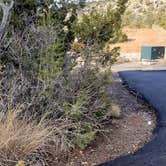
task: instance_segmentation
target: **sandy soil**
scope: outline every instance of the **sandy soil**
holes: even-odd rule
[[[111,48],[115,46],[121,47],[121,53],[139,53],[141,49],[142,46],[158,46],[158,45],[162,46],[166,46],[166,31],[159,27],[155,26],[151,29],[149,28],[145,28],[139,29],[133,28],[133,29],[125,27],[123,30],[123,31],[128,37],[128,42],[114,44],[109,47]]]

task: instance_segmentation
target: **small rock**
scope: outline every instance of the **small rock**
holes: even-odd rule
[[[93,149],[89,150],[92,152],[95,152],[95,150]]]
[[[83,151],[79,151],[81,155],[83,155]]]
[[[148,125],[152,125],[152,122],[150,121],[148,121]]]
[[[88,162],[81,162],[82,165],[88,165]]]

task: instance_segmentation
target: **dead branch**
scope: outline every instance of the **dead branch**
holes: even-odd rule
[[[1,41],[5,33],[6,28],[8,24],[10,14],[10,10],[13,8],[14,2],[15,1],[11,0],[10,3],[9,5],[8,3],[8,5],[3,2],[4,1],[0,1],[0,8],[1,8],[3,12],[3,16],[0,27],[0,41]]]

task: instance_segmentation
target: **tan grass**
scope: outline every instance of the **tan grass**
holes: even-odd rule
[[[121,111],[120,107],[116,104],[112,104],[111,116],[115,118],[119,118],[121,115]]]
[[[20,113],[20,111],[16,110],[12,110],[5,114],[1,113],[0,118],[1,116],[0,125],[0,165],[3,165],[9,161],[13,161],[13,163],[16,162],[20,160],[24,160],[25,157],[32,154],[34,151],[40,148],[46,144],[44,143],[47,143],[49,138],[52,134],[52,130],[50,126],[46,126],[44,119],[39,122],[38,123],[32,120],[29,120],[25,118],[18,119],[18,113]]]

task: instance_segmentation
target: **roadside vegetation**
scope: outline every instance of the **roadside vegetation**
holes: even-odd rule
[[[3,5],[11,6],[11,10],[6,13],[1,14],[1,18],[6,14],[10,15],[6,21],[0,32],[0,136],[0,165],[5,166],[15,165],[20,166],[34,165],[55,166],[56,162],[60,159],[62,154],[66,154],[77,149],[85,149],[95,138],[100,133],[104,133],[104,124],[113,118],[117,118],[117,113],[112,109],[110,97],[108,93],[108,88],[110,85],[110,72],[111,66],[116,60],[119,54],[119,48],[115,48],[110,51],[107,47],[108,43],[115,43],[119,41],[123,41],[127,39],[126,35],[121,32],[122,15],[125,11],[125,5],[128,0],[118,0],[116,9],[113,10],[109,5],[105,14],[101,14],[95,9],[89,14],[84,14],[81,20],[78,19],[77,11],[82,9],[87,4],[82,1],[75,2],[61,1],[56,2],[52,1],[16,0],[14,2],[4,1],[0,5],[3,9]]]

